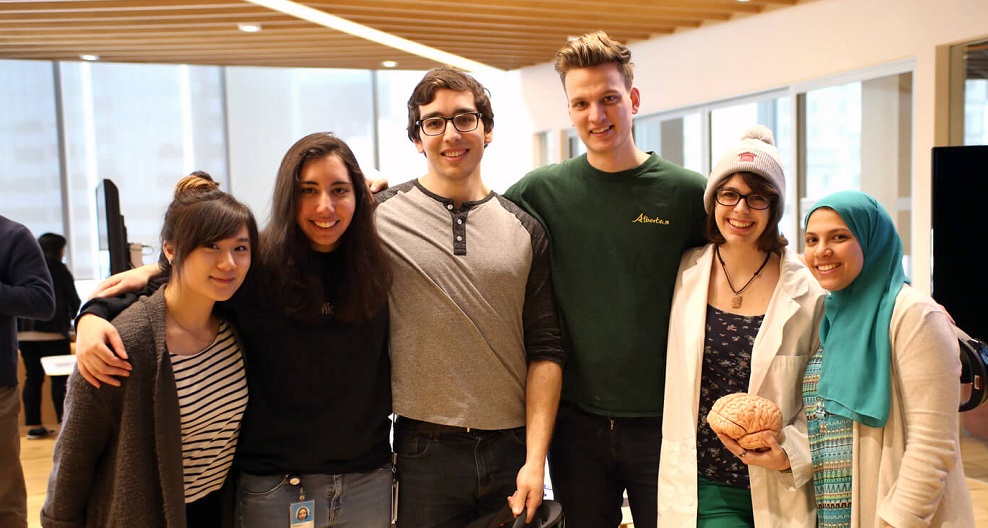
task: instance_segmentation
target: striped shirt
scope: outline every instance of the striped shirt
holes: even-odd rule
[[[191,503],[222,487],[226,476],[231,466],[248,397],[244,363],[239,342],[231,327],[222,320],[216,338],[208,348],[194,355],[170,355],[177,386],[181,417],[185,502]]]

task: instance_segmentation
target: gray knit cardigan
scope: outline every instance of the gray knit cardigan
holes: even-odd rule
[[[129,377],[122,379],[121,387],[104,386],[97,389],[88,384],[76,369],[70,377],[63,424],[54,451],[54,465],[49,480],[46,500],[41,513],[41,525],[47,528],[90,527],[149,527],[186,528],[180,417],[176,384],[165,344],[165,303],[162,289],[149,297],[143,297],[113,320],[129,356],[132,369]]]

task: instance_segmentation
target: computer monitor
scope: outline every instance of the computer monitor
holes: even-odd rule
[[[100,255],[100,270],[102,278],[125,271],[131,268],[127,234],[124,218],[120,211],[119,191],[116,185],[109,179],[103,179],[96,189],[98,232]]]
[[[932,296],[945,307],[960,327],[973,337],[988,341],[988,283],[984,272],[988,259],[988,248],[983,239],[978,220],[985,206],[979,199],[988,192],[988,178],[984,175],[988,162],[988,146],[933,147],[932,157]]]

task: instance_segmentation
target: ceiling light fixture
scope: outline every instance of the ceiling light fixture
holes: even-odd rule
[[[394,68],[397,66],[397,62],[392,60],[386,60],[381,62],[381,65],[385,68]]]
[[[386,46],[413,54],[441,63],[446,64],[470,71],[502,71],[494,67],[434,48],[329,14],[325,12],[287,0],[247,0],[250,2],[259,5],[339,31],[372,41]]]
[[[262,31],[262,27],[260,24],[248,23],[238,23],[238,29],[243,32],[250,33],[254,33]]]
[[[84,61],[98,61],[100,58],[100,56],[95,54],[81,54],[80,53],[79,58]]]

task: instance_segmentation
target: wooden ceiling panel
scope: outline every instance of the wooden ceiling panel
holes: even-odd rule
[[[377,44],[242,0],[45,0],[32,2],[0,1],[0,59],[77,60],[82,53],[99,55],[101,61],[338,68],[380,69],[384,60],[396,61],[400,69],[428,69],[438,63],[400,50]],[[409,0],[339,0],[300,3],[332,15],[501,69],[514,69],[549,61],[567,38],[602,28],[622,42],[633,42],[765,12],[810,0],[613,0]],[[255,34],[238,31],[239,23],[261,24],[263,30]]]

